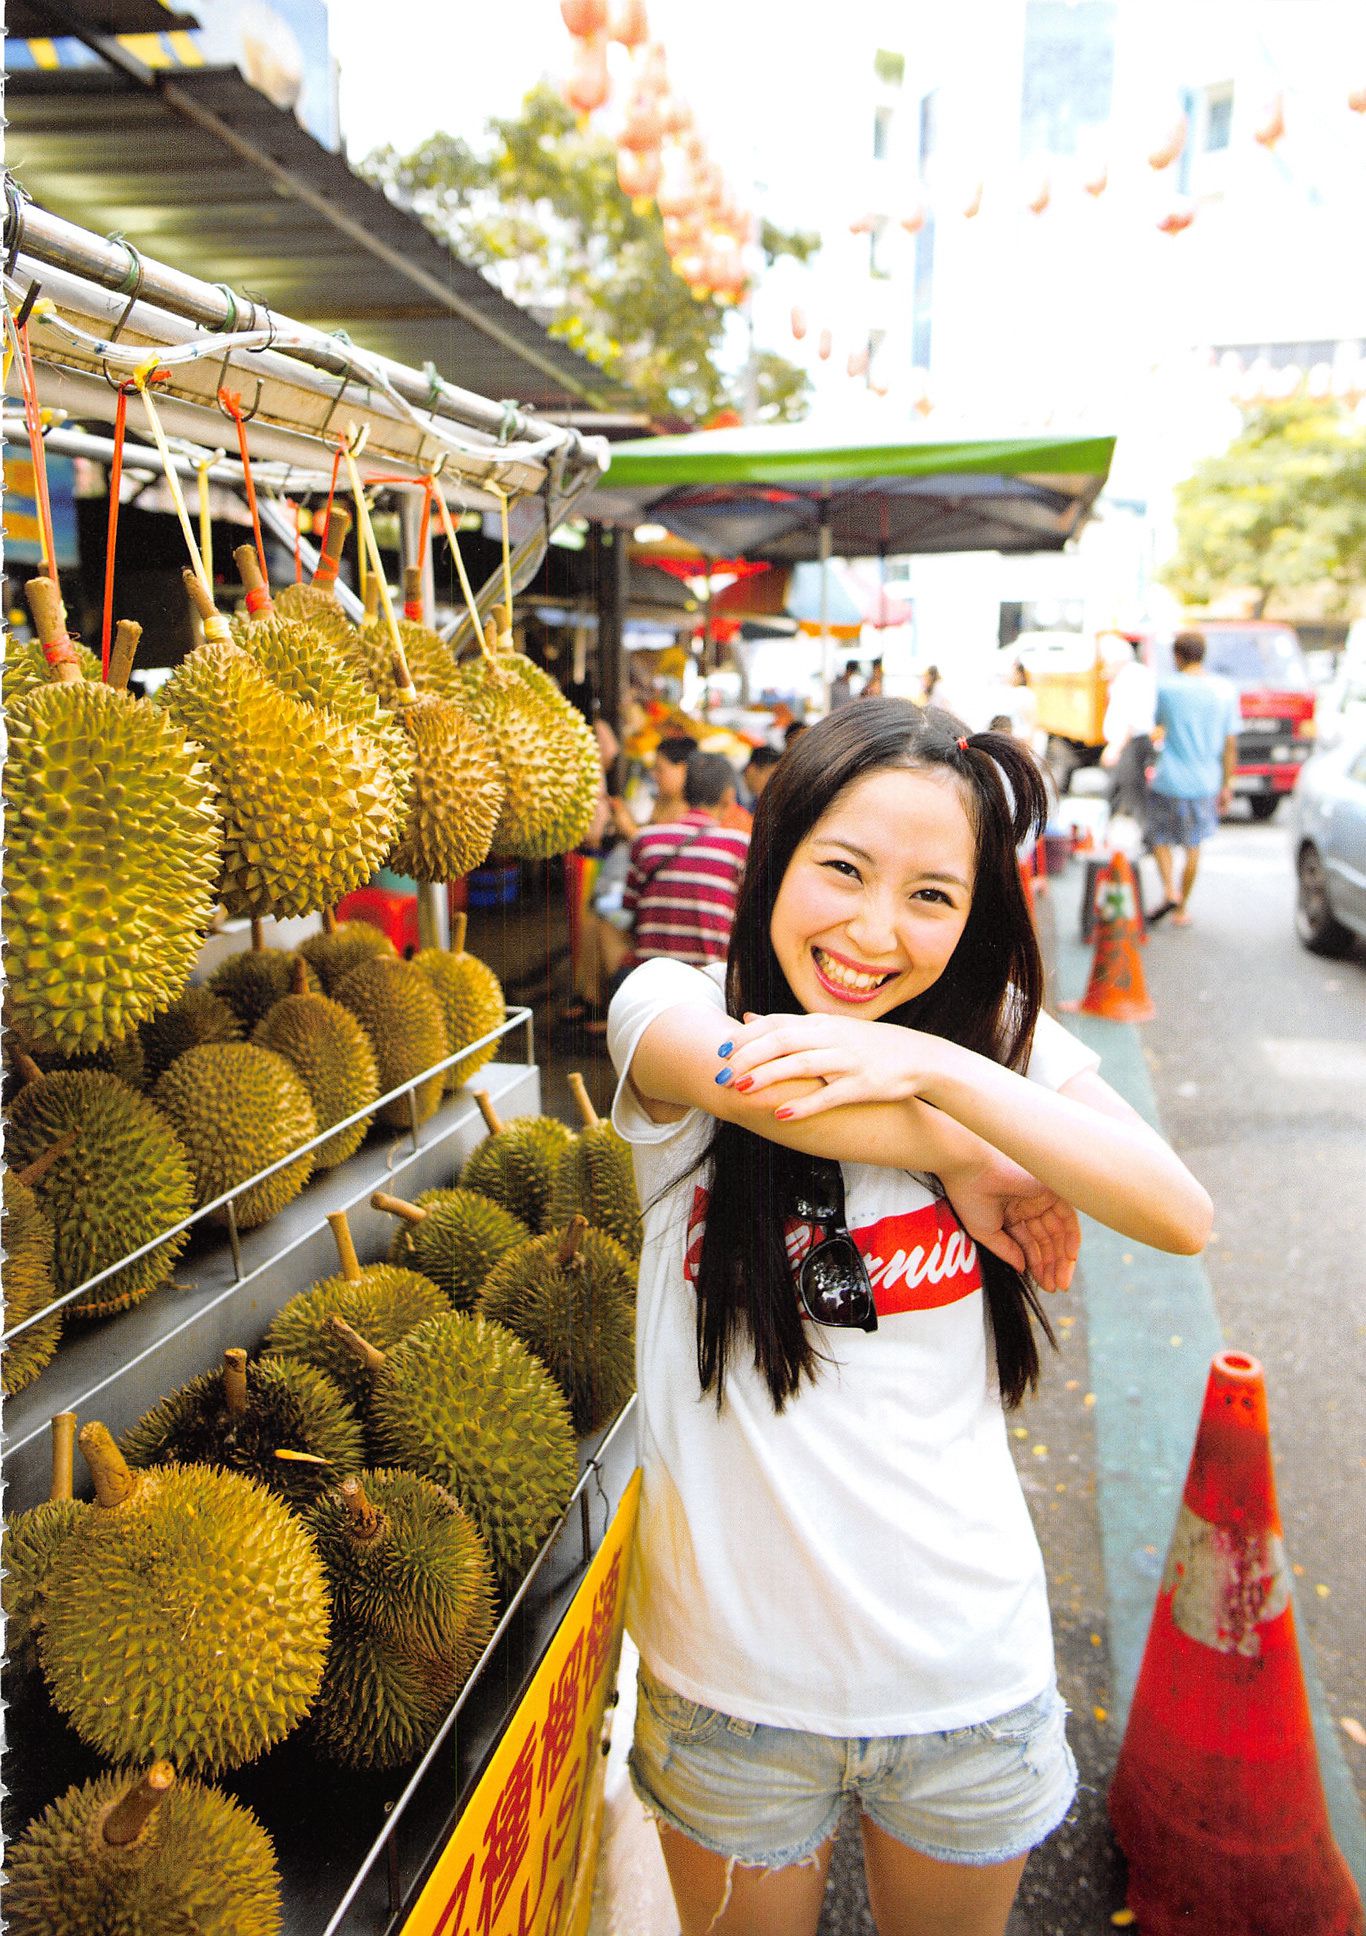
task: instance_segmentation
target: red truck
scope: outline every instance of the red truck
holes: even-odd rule
[[[1315,692],[1297,634],[1291,626],[1275,621],[1206,619],[1187,623],[1181,629],[1198,632],[1206,641],[1205,669],[1229,681],[1238,691],[1242,719],[1233,792],[1247,799],[1254,819],[1270,819],[1280,800],[1292,790],[1301,765],[1315,749]],[[1170,642],[1152,648],[1152,661],[1160,678],[1172,672]]]

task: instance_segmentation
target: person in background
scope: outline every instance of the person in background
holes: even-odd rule
[[[874,663],[859,697],[870,698],[883,696],[884,669],[882,660],[878,659]]]
[[[936,664],[929,664],[922,677],[920,704],[924,707],[941,703],[942,674]]]
[[[720,815],[735,801],[736,781],[730,764],[721,754],[692,752],[685,778],[685,810],[676,822],[644,829],[633,839],[622,909],[632,919],[635,961],[664,956],[696,966],[725,959],[749,842],[745,833],[721,826]]]
[[[858,661],[849,660],[840,674],[832,681],[830,689],[829,710],[832,712],[850,703],[855,696],[853,681],[859,671]]]
[[[1205,643],[1199,633],[1178,633],[1173,646],[1176,675],[1159,683],[1155,711],[1155,731],[1162,738],[1146,809],[1146,835],[1159,867],[1165,903],[1148,918],[1150,924],[1170,913],[1175,927],[1190,925],[1189,900],[1197,875],[1201,845],[1217,828],[1220,814],[1231,803],[1240,715],[1237,693],[1227,682],[1204,671]],[[1183,849],[1184,859],[1180,890],[1175,887],[1173,849]]]
[[[754,749],[744,770],[743,777],[753,804],[756,805],[770,779],[781,756],[775,748],[764,745]]]
[[[660,739],[654,754],[651,771],[656,791],[655,802],[647,825],[673,824],[685,809],[684,784],[688,760],[696,749],[694,741],[682,734]],[[630,841],[640,830],[639,825],[622,799],[614,799],[611,804],[613,822],[618,833]]]
[[[1133,640],[1132,656],[1118,666],[1110,681],[1107,706],[1102,730],[1105,743],[1099,764],[1114,773],[1113,811],[1127,814],[1141,823],[1145,817],[1148,793],[1147,772],[1152,760],[1157,687],[1155,672],[1143,659],[1141,640]]]

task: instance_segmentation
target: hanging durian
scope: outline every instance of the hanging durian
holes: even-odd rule
[[[330,906],[372,877],[399,831],[399,803],[392,776],[374,741],[279,690],[252,656],[228,641],[227,628],[192,572],[184,576],[205,625],[206,639],[178,666],[157,697],[204,753],[217,795],[226,846],[221,897],[230,915],[299,915]]]
[[[291,585],[283,589],[275,602],[281,617],[306,619],[318,634],[337,645],[355,631],[336,597],[335,589],[341,557],[352,522],[350,511],[339,505],[331,505],[329,509],[321,554],[312,584]]]
[[[52,1699],[88,1745],[115,1762],[165,1756],[182,1769],[212,1772],[243,1766],[285,1737],[309,1709],[320,1683],[329,1635],[329,1603],[321,1563],[302,1521],[264,1487],[234,1473],[190,1465],[132,1471],[102,1424],[90,1423],[78,1437],[95,1482],[95,1506],[81,1514],[53,1558],[40,1654]]]
[[[394,957],[396,952],[391,940],[377,925],[364,920],[337,921],[334,910],[326,909],[322,915],[324,927],[322,934],[309,936],[300,943],[298,951],[309,963],[321,980],[323,992],[332,997],[338,984],[354,968],[378,956]]]
[[[11,634],[6,640],[2,688],[5,708],[37,687],[45,687],[53,682],[53,671],[40,640],[35,637],[21,642]],[[101,657],[79,640],[71,640],[80,674],[85,681],[99,682],[104,678]]]
[[[462,669],[460,701],[488,733],[508,786],[503,809],[493,840],[494,855],[536,860],[571,851],[583,841],[591,824],[600,789],[603,768],[596,738],[588,722],[541,673],[520,654],[498,651],[494,621],[489,620],[480,657]]]
[[[576,1215],[561,1233],[545,1235],[509,1252],[492,1268],[479,1295],[478,1311],[514,1331],[551,1372],[569,1402],[576,1430],[580,1435],[598,1430],[614,1418],[634,1390],[635,1274],[631,1259],[614,1240]]]
[[[8,748],[2,782],[7,824],[5,965],[9,1019],[27,1045],[64,1054],[84,1054],[121,1042],[185,986],[214,909],[221,832],[208,771],[179,724],[117,686],[83,679],[66,635],[59,592],[53,580],[38,578],[27,587],[38,629],[53,660],[54,683],[36,686],[7,706]],[[138,630],[124,625],[119,670],[132,661],[127,642]]]
[[[296,963],[301,957],[293,951],[265,946],[263,920],[254,917],[251,922],[251,946],[226,955],[211,971],[207,984],[209,991],[227,1004],[242,1026],[242,1032],[249,1035],[276,1004],[294,988]],[[319,993],[321,985],[316,973],[306,964],[306,990]]]
[[[59,1293],[68,1292],[187,1218],[195,1205],[191,1160],[171,1121],[154,1103],[111,1075],[96,1071],[57,1071],[44,1076],[19,1055],[14,1059],[27,1081],[12,1103],[7,1130],[10,1160],[22,1169],[74,1131],[75,1136],[34,1186],[39,1205],[54,1230],[54,1278]],[[111,1275],[64,1309],[72,1316],[97,1317],[121,1310],[141,1300],[165,1281],[188,1238],[183,1231]]]
[[[3,1177],[3,1264],[4,1328],[9,1331],[45,1310],[59,1294],[53,1275],[54,1232],[34,1193],[34,1186],[76,1142],[76,1131],[71,1131],[23,1169],[6,1168]],[[61,1333],[61,1312],[29,1324],[6,1344],[0,1364],[0,1383],[7,1399],[31,1384],[55,1354]]]
[[[329,1319],[338,1315],[386,1350],[399,1343],[422,1324],[451,1308],[438,1286],[415,1270],[382,1264],[360,1267],[345,1212],[328,1214],[342,1267],[340,1274],[324,1279],[289,1300],[275,1317],[266,1333],[263,1349],[267,1357],[279,1356],[307,1364],[329,1377],[352,1406],[362,1413],[368,1403],[369,1381],[355,1357],[333,1330]]]
[[[383,1352],[337,1317],[331,1323],[371,1373],[369,1428],[382,1457],[450,1489],[475,1520],[488,1543],[500,1584],[507,1590],[519,1583],[567,1505],[577,1479],[577,1447],[566,1400],[545,1368],[511,1331],[481,1316],[449,1312],[422,1325],[392,1351]]]
[[[10,1020],[9,1003],[5,1001],[5,1028],[9,1035],[12,1050],[24,1052],[44,1074],[64,1070],[97,1070],[114,1075],[130,1087],[138,1089],[147,1087],[146,1060],[141,1035],[141,1026],[117,1042],[90,1053],[62,1054],[51,1050],[35,1049]]]
[[[277,1936],[283,1926],[278,1872],[270,1838],[246,1805],[196,1781],[179,1778],[169,1761],[158,1761],[139,1779],[135,1770],[112,1771],[65,1792],[6,1849],[5,1926],[10,1936]]]
[[[369,611],[366,622],[348,643],[354,668],[387,708],[397,709],[399,688],[410,679],[422,692],[443,699],[459,699],[460,683],[453,654],[448,644],[435,632],[411,615],[408,609],[415,576],[420,596],[420,568],[410,567],[405,574],[405,616],[395,623],[406,663],[402,676],[393,662],[393,637],[376,610]]]
[[[364,1462],[364,1441],[360,1422],[332,1381],[305,1363],[268,1357],[249,1369],[244,1349],[226,1349],[222,1370],[203,1373],[162,1400],[123,1435],[120,1449],[133,1467],[191,1464],[210,1464],[256,1480],[291,1505],[300,1508]]]
[[[486,860],[505,796],[504,777],[488,737],[472,718],[449,699],[416,691],[401,651],[394,654],[397,717],[411,744],[412,798],[406,824],[388,864],[397,872],[423,883],[442,883],[461,878]]]
[[[205,1205],[307,1143],[319,1132],[308,1090],[283,1057],[250,1043],[211,1043],[187,1050],[160,1078],[153,1097],[183,1142],[193,1169],[196,1207]],[[314,1159],[310,1152],[234,1197],[233,1209],[238,1230],[250,1229],[268,1220],[297,1196],[311,1173]],[[228,1223],[226,1207],[212,1213],[215,1222]]]
[[[556,1167],[573,1142],[573,1133],[564,1123],[550,1117],[516,1118],[504,1126],[486,1091],[475,1091],[474,1096],[490,1134],[471,1152],[460,1179],[462,1186],[493,1198],[538,1234],[546,1230]]]
[[[389,1251],[389,1262],[419,1271],[443,1291],[455,1309],[470,1310],[491,1268],[508,1250],[531,1239],[530,1228],[490,1198],[468,1189],[435,1189],[422,1193],[414,1204],[380,1191],[371,1196],[371,1206],[400,1219]]]
[[[583,1214],[591,1225],[611,1235],[632,1257],[639,1258],[642,1241],[639,1201],[630,1147],[610,1123],[598,1117],[580,1073],[570,1073],[568,1083],[585,1126],[561,1156],[555,1172],[549,1212],[550,1224],[559,1228],[577,1213]]]
[[[370,1039],[378,1067],[380,1095],[401,1086],[448,1056],[449,1048],[440,1003],[427,977],[411,962],[379,956],[350,971],[335,987],[334,998],[353,1014]],[[444,1072],[439,1072],[378,1110],[378,1120],[384,1125],[408,1127],[414,1107],[418,1123],[427,1119],[439,1108],[444,1085]]]
[[[46,1620],[52,1559],[87,1507],[73,1497],[73,1461],[77,1414],[68,1411],[55,1414],[52,1420],[52,1473],[49,1499],[9,1519],[3,1532],[3,1576],[0,1580],[0,1600],[5,1616],[5,1673],[17,1677],[26,1691],[39,1669],[38,1642]],[[6,1683],[6,1704],[12,1704],[17,1693],[13,1680]]]
[[[338,1002],[306,990],[307,963],[296,958],[294,991],[275,1005],[254,1031],[252,1042],[285,1058],[310,1094],[320,1131],[346,1118],[376,1099],[380,1092],[377,1063],[368,1037],[355,1017]],[[368,1115],[323,1143],[313,1156],[316,1170],[333,1168],[355,1152],[362,1142],[372,1119]]]
[[[426,1748],[492,1633],[494,1622],[492,1564],[481,1534],[451,1493],[412,1472],[379,1468],[344,1481],[320,1500],[309,1518],[333,1597],[333,1639],[312,1721],[323,1751],[349,1767],[393,1768],[413,1759]]]
[[[140,1035],[144,1064],[144,1083],[150,1088],[181,1054],[200,1044],[237,1041],[243,1036],[243,1025],[230,1004],[206,986],[192,985],[167,1007],[141,1025]]]
[[[476,1041],[501,1025],[507,1016],[502,987],[490,967],[465,950],[467,915],[460,913],[453,917],[450,949],[425,948],[412,957],[431,983],[440,1001],[451,1052]],[[462,1059],[446,1072],[446,1088],[454,1090],[466,1082],[497,1055],[498,1041],[492,1041]]]

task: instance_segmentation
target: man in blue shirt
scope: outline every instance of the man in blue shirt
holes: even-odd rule
[[[1161,735],[1161,746],[1149,794],[1145,831],[1157,862],[1164,893],[1164,905],[1150,921],[1171,913],[1174,926],[1190,925],[1188,905],[1198,870],[1200,844],[1217,829],[1220,812],[1231,802],[1240,713],[1234,688],[1204,671],[1205,643],[1198,633],[1180,633],[1173,644],[1176,675],[1159,684],[1154,732]],[[1174,886],[1173,849],[1184,849],[1184,864],[1179,894]]]

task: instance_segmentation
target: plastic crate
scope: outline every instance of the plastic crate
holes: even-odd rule
[[[478,869],[467,875],[467,905],[474,910],[514,905],[519,898],[520,884],[520,870],[516,862]]]

